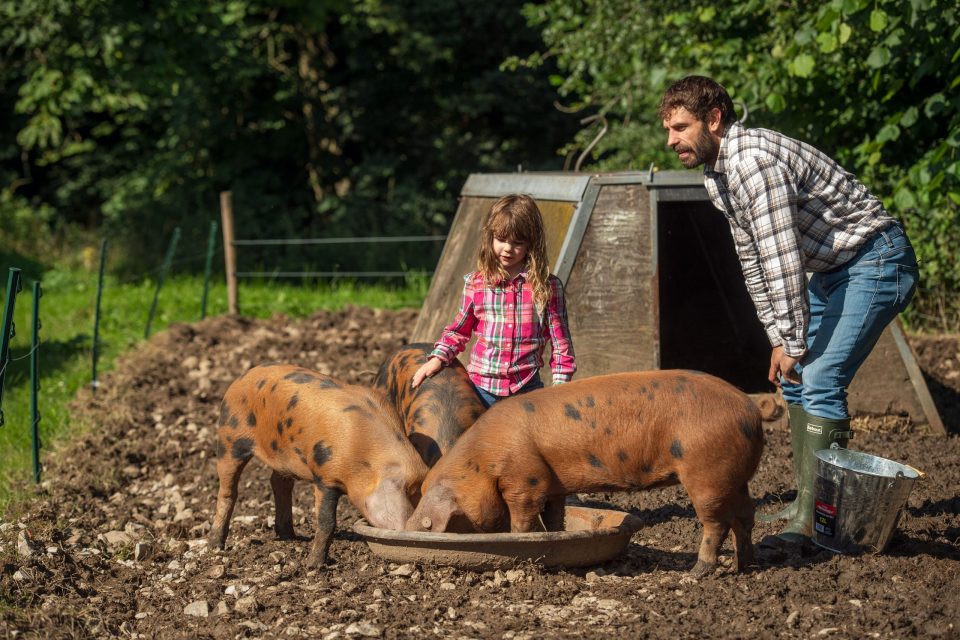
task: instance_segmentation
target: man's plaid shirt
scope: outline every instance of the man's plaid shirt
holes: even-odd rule
[[[858,180],[826,155],[809,145],[770,130],[746,128],[736,121],[725,130],[715,164],[704,167],[705,186],[714,205],[723,211],[730,224],[747,287],[772,346],[782,345],[787,355],[800,358],[806,351],[806,333],[809,320],[806,271],[823,272],[840,266],[850,260],[870,237],[894,223],[881,204]]]
[[[577,368],[568,326],[563,288],[559,279],[552,275],[548,279],[549,301],[541,317],[536,312],[531,289],[523,271],[512,280],[488,285],[481,273],[475,272],[464,277],[465,283],[460,309],[454,322],[446,327],[432,354],[448,364],[465,348],[475,330],[478,338],[473,348],[467,369],[474,384],[494,395],[505,396],[517,393],[543,366],[543,352],[547,339],[552,343],[551,368],[554,384],[569,381]]]

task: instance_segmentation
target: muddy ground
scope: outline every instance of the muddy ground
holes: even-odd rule
[[[758,549],[758,566],[743,574],[731,573],[729,540],[718,573],[696,581],[686,573],[694,564],[701,530],[682,487],[646,492],[579,496],[587,505],[627,509],[645,522],[623,555],[601,566],[572,570],[545,570],[529,563],[507,571],[481,573],[423,565],[395,565],[377,558],[349,528],[359,514],[342,499],[330,565],[318,572],[300,569],[313,533],[309,487],[297,485],[295,515],[300,541],[278,541],[272,530],[273,507],[267,471],[255,461],[246,470],[226,551],[209,551],[205,543],[215,501],[214,436],[219,398],[230,382],[252,365],[273,360],[297,363],[355,382],[369,383],[386,352],[403,343],[416,312],[384,312],[355,308],[300,320],[221,317],[159,333],[105,377],[95,397],[85,390],[75,403],[77,419],[90,425],[87,433],[46,458],[45,481],[33,500],[0,523],[0,637],[275,638],[445,637],[466,638],[648,637],[960,638],[960,438],[922,433],[899,419],[858,419],[853,448],[914,465],[928,474],[912,491],[898,530],[884,555],[846,556],[823,551],[782,559]],[[945,422],[955,431],[960,425],[960,339],[942,337],[911,338]],[[769,426],[765,454],[750,489],[763,512],[792,496],[787,430]],[[775,531],[775,525],[758,522],[753,539]]]

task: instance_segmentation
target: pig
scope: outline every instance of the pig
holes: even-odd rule
[[[292,492],[295,479],[310,481],[314,486],[316,533],[305,565],[319,569],[326,561],[336,522],[336,508],[343,493],[373,526],[401,530],[419,498],[419,487],[428,469],[406,437],[398,417],[381,390],[346,384],[332,377],[301,367],[281,364],[254,367],[232,383],[222,399],[217,436],[217,468],[219,491],[209,543],[213,547],[224,548],[230,521],[237,498],[240,474],[254,456],[272,469],[271,482],[276,508],[275,532],[280,539],[293,539]]]
[[[735,546],[734,569],[741,571],[754,560],[751,538],[755,510],[747,486],[758,465],[764,444],[760,412],[748,396],[721,379],[700,372],[667,370],[603,375],[542,389],[501,401],[490,408],[431,469],[424,480],[421,499],[405,528],[416,531],[494,532],[499,531],[528,532],[538,528],[538,516],[549,531],[563,530],[565,496],[572,493],[635,490],[683,484],[704,530],[693,575],[702,577],[716,569],[718,551],[732,528]]]
[[[374,386],[385,391],[403,420],[407,435],[427,465],[431,467],[477,419],[485,410],[485,406],[473,386],[463,365],[455,359],[451,365],[444,366],[435,376],[426,379],[415,390],[411,386],[411,381],[418,368],[425,363],[432,350],[432,344],[417,343],[403,346],[390,355],[381,366],[374,381]]]

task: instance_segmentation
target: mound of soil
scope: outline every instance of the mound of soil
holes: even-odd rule
[[[229,383],[254,364],[281,361],[303,365],[354,383],[369,383],[385,354],[404,343],[416,311],[389,312],[352,308],[295,321],[280,315],[265,321],[226,316],[171,328],[122,360],[94,395],[85,390],[75,403],[78,420],[90,425],[83,435],[48,458],[42,487],[23,511],[0,522],[0,634],[5,637],[274,638],[438,637],[469,638],[647,637],[656,638],[828,637],[833,638],[958,637],[960,572],[960,438],[920,433],[897,419],[861,419],[850,447],[917,466],[928,475],[915,486],[886,554],[852,556],[812,550],[786,558],[758,549],[758,565],[742,575],[730,571],[731,545],[726,542],[721,569],[698,581],[687,574],[695,563],[701,528],[683,488],[577,496],[584,505],[628,510],[646,523],[623,555],[602,566],[578,570],[545,570],[531,563],[487,574],[418,564],[396,566],[377,558],[350,529],[359,513],[342,499],[329,565],[319,572],[301,569],[313,533],[311,489],[300,484],[295,492],[296,542],[275,539],[268,469],[254,460],[246,470],[225,552],[206,547],[217,490],[214,437],[219,400]],[[946,424],[960,425],[960,341],[955,337],[916,337],[911,339]],[[771,511],[793,495],[788,433],[770,426],[765,454],[750,488],[762,511]],[[758,522],[753,539],[777,531],[777,525]]]

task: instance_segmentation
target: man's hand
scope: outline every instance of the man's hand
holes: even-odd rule
[[[413,388],[417,388],[426,378],[431,377],[441,370],[443,363],[440,359],[434,356],[430,356],[424,365],[421,366],[415,373],[412,379],[411,386]]]
[[[779,388],[781,384],[780,376],[788,382],[795,384],[801,384],[801,376],[795,369],[796,365],[800,363],[798,359],[785,354],[782,345],[773,348],[771,355],[769,372],[768,373],[768,380]]]

